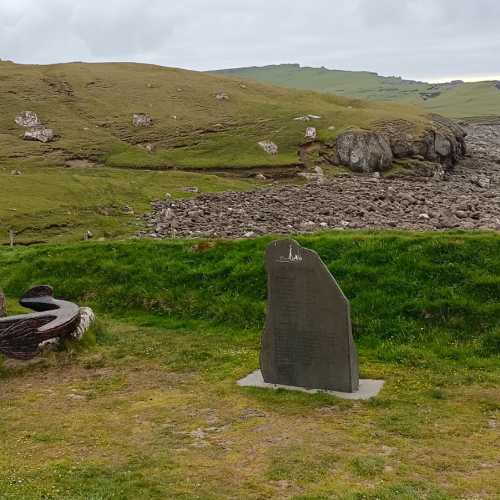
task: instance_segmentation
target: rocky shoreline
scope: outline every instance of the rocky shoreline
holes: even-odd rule
[[[169,199],[153,202],[151,213],[146,215],[147,231],[140,233],[141,237],[164,238],[181,237],[238,238],[269,234],[289,234],[338,229],[401,229],[422,231],[456,229],[485,229],[500,230],[500,123],[464,123],[468,134],[467,143],[468,155],[444,176],[387,178],[377,175],[359,175],[332,177],[312,176],[314,180],[305,186],[279,186],[251,191],[201,195],[190,200],[176,201]]]

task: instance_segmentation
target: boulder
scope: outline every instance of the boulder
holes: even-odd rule
[[[279,150],[278,151],[278,147],[274,142],[267,140],[263,141],[258,142],[258,145],[267,153],[271,155],[277,155]]]
[[[37,127],[42,125],[37,114],[32,111],[25,111],[17,115],[14,122],[18,125],[26,128]]]
[[[147,114],[140,113],[137,113],[133,114],[133,126],[136,127],[151,127],[153,124],[153,120],[151,116]]]
[[[387,170],[392,166],[393,156],[389,142],[384,135],[374,132],[358,130],[346,132],[338,136],[336,142],[336,155],[335,162],[338,164],[348,166],[354,171],[368,173]]]
[[[432,115],[432,122],[430,127],[420,133],[416,132],[414,127],[411,123],[401,120],[383,123],[379,125],[389,139],[394,158],[421,158],[430,162],[438,162],[449,168],[453,167],[466,153],[465,137],[466,133],[462,127],[450,119],[437,115]]]
[[[38,141],[43,143],[52,142],[55,138],[55,134],[53,130],[42,126],[36,127],[26,131],[24,134],[24,140],[34,141]]]
[[[317,135],[317,131],[315,127],[307,127],[305,134],[305,139],[308,140],[314,141],[316,139]]]

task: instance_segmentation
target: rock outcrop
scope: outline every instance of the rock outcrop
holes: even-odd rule
[[[453,167],[466,153],[465,139],[467,134],[460,125],[447,118],[433,114],[431,127],[419,133],[415,133],[414,127],[411,123],[401,120],[379,124],[380,128],[384,131],[390,143],[394,158],[420,158],[427,161],[439,163],[448,168]]]
[[[55,138],[55,134],[53,130],[42,126],[25,131],[24,136],[24,140],[33,141],[38,141],[43,143],[52,142]]]
[[[333,162],[338,164],[348,166],[354,171],[367,173],[387,170],[392,166],[393,156],[389,142],[385,136],[376,132],[360,131],[349,131],[339,135],[336,141],[336,154]]]
[[[317,131],[315,127],[307,127],[305,134],[305,139],[309,141],[312,141],[316,140],[317,135]]]
[[[42,124],[38,116],[35,112],[31,111],[24,111],[15,117],[15,123],[20,126],[28,128],[41,126]]]
[[[151,116],[147,114],[141,113],[135,113],[133,116],[133,126],[136,127],[151,127],[153,124],[153,120]]]
[[[374,131],[360,130],[350,130],[339,135],[335,141],[323,145],[321,155],[332,164],[348,166],[354,171],[366,173],[389,170],[394,159],[414,159],[434,163],[436,171],[444,169],[451,169],[466,153],[465,139],[467,134],[461,126],[451,120],[438,115],[433,115],[430,127],[417,133],[414,124],[401,120],[376,123]]]

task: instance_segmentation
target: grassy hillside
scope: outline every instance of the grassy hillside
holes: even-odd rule
[[[305,90],[310,90],[372,100],[406,102],[424,106],[427,110],[455,118],[486,116],[500,116],[500,89],[496,86],[498,82],[435,84],[406,80],[396,77],[384,77],[375,73],[332,70],[321,68],[300,67],[296,63],[262,67],[240,68],[211,72],[217,75],[225,74],[230,76]]]
[[[76,158],[92,159],[113,167],[166,168],[175,166],[205,168],[216,167],[277,166],[297,163],[297,148],[304,141],[305,125],[292,119],[297,116],[313,114],[323,117],[315,123],[319,130],[332,136],[349,126],[370,128],[375,121],[402,118],[410,120],[417,128],[427,122],[422,113],[413,107],[372,103],[306,91],[297,91],[256,83],[244,83],[223,77],[157,66],[121,63],[109,64],[87,64],[77,63],[46,66],[19,65],[0,61],[0,165],[16,167],[27,162],[52,166]],[[46,145],[21,140],[23,130],[14,123],[15,116],[23,110],[36,111],[44,122],[61,136],[57,141]],[[132,126],[132,113],[149,113],[154,121],[154,127],[137,129]],[[280,147],[280,154],[275,157],[267,155],[256,143],[263,140],[272,140]],[[217,100],[215,95],[224,91],[229,100]],[[145,148],[149,144],[155,149],[150,154]],[[327,131],[330,126],[336,126],[335,131]]]
[[[492,445],[498,437],[500,366],[499,350],[500,236],[490,233],[413,234],[395,233],[347,233],[302,237],[299,242],[318,251],[352,302],[354,335],[359,348],[362,378],[385,378],[386,384],[378,399],[370,402],[348,402],[324,395],[314,396],[238,388],[235,382],[257,368],[266,292],[263,256],[268,239],[200,245],[189,242],[133,242],[45,246],[22,249],[0,249],[0,287],[6,288],[13,312],[13,299],[34,283],[53,283],[59,295],[94,307],[101,319],[82,345],[44,356],[37,364],[25,367],[0,359],[0,437],[3,444],[0,459],[0,492],[5,500],[34,499],[239,498],[440,499],[494,497],[500,488],[497,449]]]

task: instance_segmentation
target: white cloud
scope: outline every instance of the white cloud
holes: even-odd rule
[[[205,69],[290,62],[347,69],[362,69],[417,78],[439,78],[447,75],[500,74],[500,36],[497,31],[500,20],[500,2],[492,0],[318,0],[307,4],[301,0],[186,0],[179,2],[163,0],[0,0],[0,57],[26,63],[46,63],[79,60],[97,61],[114,60],[129,60],[198,69]]]

